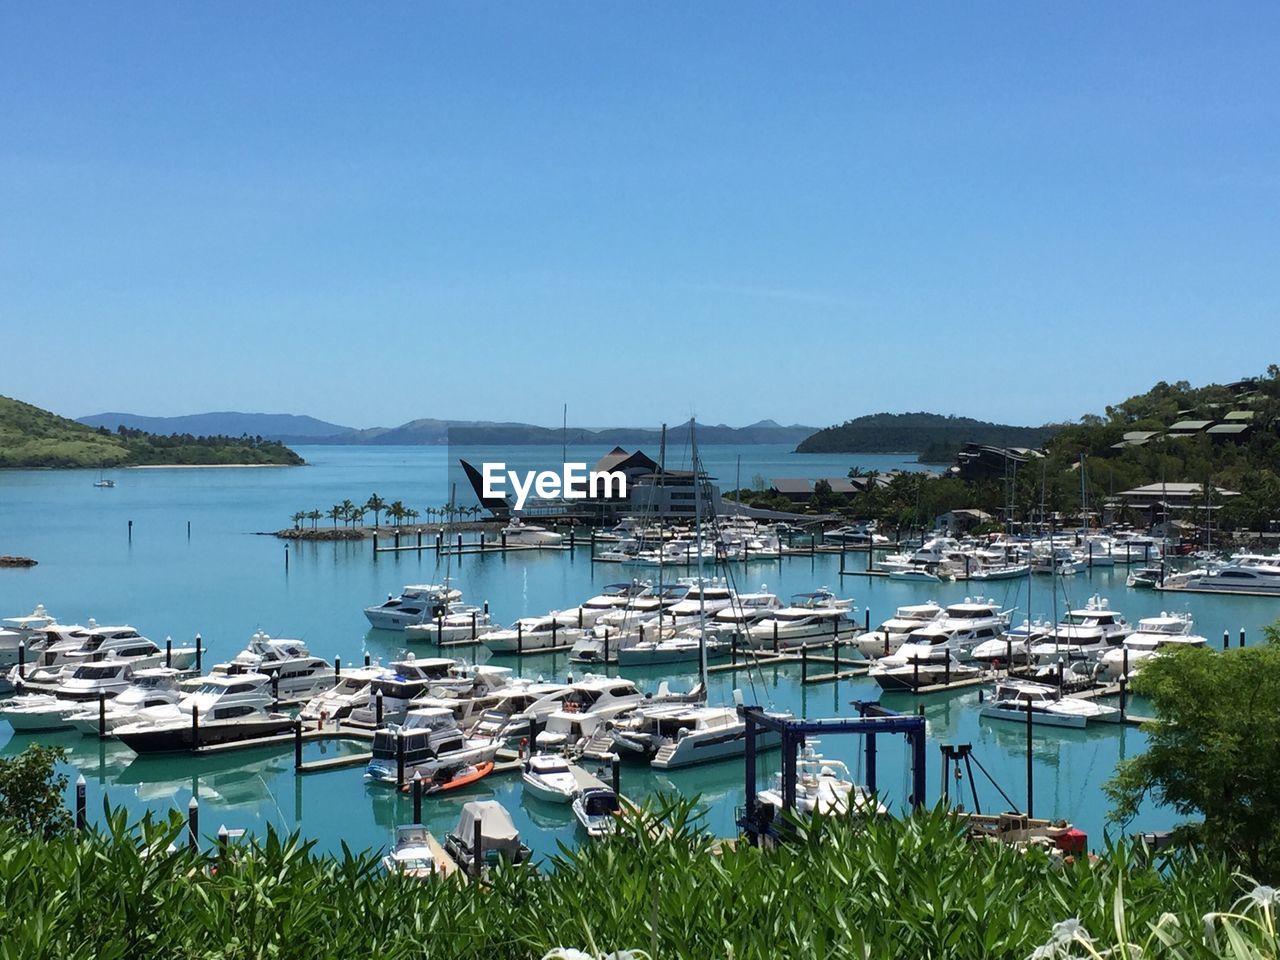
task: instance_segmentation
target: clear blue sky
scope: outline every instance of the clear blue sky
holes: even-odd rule
[[[352,4],[9,3],[0,8],[0,391],[75,416],[112,409],[158,415],[225,409],[306,413],[358,427],[428,416],[558,422],[564,401],[575,424],[650,424],[687,418],[741,424],[765,417],[819,425],[878,410],[935,410],[1024,423],[1079,416],[1163,379],[1216,380],[1254,373],[1280,358],[1280,5],[1269,3],[780,4],[686,3]]]

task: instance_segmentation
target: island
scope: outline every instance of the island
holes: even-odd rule
[[[195,436],[188,434],[159,435],[122,426],[113,431],[104,426],[90,427],[19,400],[0,396],[0,467],[95,468],[157,466],[291,466],[305,464],[303,458],[282,443],[255,436]]]

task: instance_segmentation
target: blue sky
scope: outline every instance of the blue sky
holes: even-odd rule
[[[158,415],[229,409],[306,413],[358,427],[427,416],[559,422],[562,402],[578,425],[649,424],[686,418],[742,424],[766,417],[819,425],[878,410],[938,410],[1026,424],[1079,416],[1164,379],[1235,379],[1274,362],[1280,287],[1280,7],[1274,4],[801,4],[755,3],[309,4],[4,4],[0,21],[0,391],[75,416],[111,409]]]

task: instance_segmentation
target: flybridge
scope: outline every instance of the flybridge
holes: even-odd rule
[[[621,471],[588,471],[586,463],[564,463],[559,473],[553,470],[535,471],[507,471],[505,462],[487,463],[482,464],[482,494],[484,498],[506,499],[508,482],[515,495],[515,510],[522,510],[531,491],[542,500],[556,498],[575,499],[627,498],[627,476]]]

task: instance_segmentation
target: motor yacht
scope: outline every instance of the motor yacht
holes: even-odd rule
[[[1227,564],[1218,569],[1187,579],[1184,585],[1186,589],[1205,592],[1241,593],[1252,594],[1280,595],[1280,556],[1272,555],[1242,553],[1233,556]]]
[[[708,661],[729,657],[732,647],[732,633],[729,628],[707,629],[705,639],[699,627],[692,627],[673,635],[666,634],[641,640],[617,650],[616,659],[620,667],[627,666],[648,666],[700,662],[704,654]]]
[[[405,586],[398,597],[388,595],[386,602],[365,608],[364,612],[372,627],[392,631],[400,631],[410,624],[420,624],[434,619],[438,613],[446,612],[447,606],[462,599],[462,593],[446,584],[422,584]]]
[[[143,710],[141,719],[116,727],[115,736],[138,754],[185,752],[212,745],[262,738],[291,731],[296,721],[290,715],[269,711],[273,701],[269,677],[264,674],[241,672],[235,674],[204,677],[198,689],[182,698],[176,708],[159,707]]]
[[[1053,627],[1051,622],[1038,618],[1033,622],[1026,618],[1020,625],[1008,628],[1003,635],[979,643],[970,651],[969,656],[971,660],[985,664],[1002,664],[1007,667],[1011,663],[1029,663],[1031,647],[1048,636]]]
[[[874,630],[863,633],[855,641],[858,650],[867,659],[889,656],[897,652],[913,632],[939,618],[942,614],[942,609],[934,600],[925,603],[898,607],[893,617],[884,621]]]
[[[42,641],[45,635],[39,631],[56,623],[56,619],[49,614],[41,603],[29,615],[11,617],[0,620],[0,669],[6,669],[17,663],[19,645],[23,645],[27,651],[31,651],[38,641]]]
[[[479,639],[499,626],[484,608],[453,602],[440,609],[434,616],[417,623],[410,623],[403,628],[407,642],[457,643]]]
[[[1058,624],[1051,629],[1045,638],[1031,647],[1031,657],[1039,664],[1052,664],[1060,659],[1074,661],[1099,658],[1108,650],[1119,645],[1132,629],[1123,616],[1110,608],[1110,602],[1094,594],[1083,609],[1073,610]]]
[[[429,781],[446,769],[492,761],[500,745],[492,739],[467,737],[459,727],[451,709],[435,706],[409,710],[402,724],[391,724],[375,732],[371,758],[366,769],[366,779],[387,783],[399,783],[402,773],[406,783],[418,772]]]
[[[1147,565],[1162,558],[1163,553],[1160,541],[1149,536],[1127,533],[1117,533],[1112,540],[1110,552],[1114,564],[1131,564],[1136,563]]]
[[[335,674],[332,665],[323,659],[312,655],[304,643],[298,639],[274,638],[260,630],[254,633],[247,647],[229,661],[215,665],[210,672],[209,677],[231,677],[246,673],[266,675],[279,702],[304,702],[334,684]],[[208,678],[204,677],[190,681],[189,685],[194,687]]]
[[[1140,619],[1134,632],[1126,637],[1119,648],[1108,649],[1100,658],[1095,676],[1102,682],[1116,682],[1123,676],[1132,677],[1150,657],[1170,649],[1207,646],[1208,640],[1204,637],[1192,634],[1193,622],[1189,614],[1171,614],[1163,612],[1158,616]]]
[[[961,661],[945,648],[934,649],[926,647],[912,651],[910,657],[903,654],[913,645],[907,644],[897,654],[879,660],[871,666],[867,675],[886,691],[907,691],[940,684],[973,679],[981,676],[981,670],[972,664]]]
[[[593,630],[595,635],[602,636],[606,630],[614,635],[657,619],[663,611],[673,606],[685,598],[692,586],[691,581],[683,578],[675,584],[659,584],[652,586],[647,593],[634,597],[626,604],[604,614],[598,618]]]
[[[528,735],[530,721],[541,723],[559,708],[572,689],[571,685],[539,680],[518,679],[514,681],[492,705],[486,709],[471,730],[471,734],[506,742]]]
[[[648,758],[655,769],[671,769],[742,756],[746,748],[746,726],[735,706],[711,706],[692,704],[675,704],[644,707],[614,723],[611,732],[618,754]],[[757,730],[756,747],[760,750],[780,746],[780,734],[771,730]],[[786,718],[790,714],[777,714]]]
[[[585,601],[577,607],[559,612],[562,616],[567,615],[569,622],[582,629],[590,629],[605,614],[625,606],[634,599],[648,595],[653,587],[647,581],[633,580],[628,582],[615,583],[606,585],[601,593]]]
[[[641,705],[646,699],[633,682],[620,677],[598,676],[589,674],[571,685],[571,690],[562,700],[556,710],[547,715],[545,727],[536,737],[536,746],[543,750],[562,750],[576,748],[586,743],[599,731],[603,731],[605,722]],[[664,685],[657,699],[667,699],[670,695]]]
[[[997,683],[993,696],[980,709],[980,716],[1025,723],[1029,712],[1032,724],[1059,727],[1082,728],[1090,722],[1119,722],[1121,718],[1117,708],[1091,701],[1062,696],[1061,691],[1052,685],[1022,680],[1007,680]]]
[[[395,677],[392,668],[376,665],[346,669],[334,685],[312,697],[302,708],[299,714],[300,719],[310,722],[319,722],[346,719],[354,711],[368,706],[374,680]]]
[[[1153,589],[1161,584],[1164,573],[1160,566],[1144,566],[1131,571],[1126,579],[1126,584],[1129,588],[1142,589]]]
[[[387,670],[370,679],[370,688],[365,704],[351,708],[349,718],[354,723],[372,727],[378,725],[379,718],[383,724],[402,721],[410,707],[410,702],[418,697],[427,695],[432,685],[450,679],[451,671],[461,663],[453,658],[418,658],[412,653],[403,659],[391,662]],[[381,717],[378,713],[378,700],[381,695]]]
[[[562,621],[558,613],[544,616],[520,618],[510,628],[493,630],[480,637],[480,642],[494,654],[525,654],[570,646],[582,636],[583,632]]]
[[[154,642],[142,636],[132,626],[102,626],[94,624],[82,631],[78,630],[46,646],[35,665],[29,665],[26,680],[29,685],[56,683],[68,676],[74,666],[87,662],[100,661],[108,657],[129,663],[137,669],[170,665],[180,670],[187,670],[195,663],[195,647],[170,648],[170,656]]]
[[[852,599],[838,599],[825,587],[817,591],[793,595],[788,606],[773,611],[744,629],[742,634],[750,645],[757,649],[787,648],[850,637],[856,632],[856,626],[849,616],[852,611]]]
[[[687,582],[688,589],[680,599],[659,612],[659,623],[681,629],[696,625],[702,620],[713,617],[717,612],[732,608],[735,598],[735,593],[723,578],[692,578]]]
[[[179,684],[180,671],[174,668],[158,667],[132,671],[131,683],[113,698],[97,705],[81,704],[67,712],[66,718],[69,726],[86,735],[110,736],[116,728],[139,719],[144,710],[167,706],[176,707],[182,696]]]
[[[783,606],[776,595],[768,591],[767,585],[762,584],[759,591],[752,593],[738,593],[728,607],[718,610],[711,619],[711,626],[716,629],[725,628],[732,633],[741,631]]]
[[[522,780],[525,792],[541,800],[556,803],[571,803],[581,790],[577,779],[565,758],[554,754],[538,753],[528,758],[523,769]]]
[[[515,517],[505,526],[500,531],[501,542],[507,545],[518,545],[543,547],[560,546],[564,538],[562,534],[538,525],[525,523],[519,517]]]

